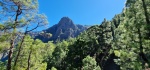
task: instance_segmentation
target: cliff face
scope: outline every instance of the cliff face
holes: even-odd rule
[[[39,39],[43,41],[43,42],[54,41],[54,42],[58,40],[61,40],[59,41],[64,40],[70,38],[70,37],[73,38],[77,36],[82,32],[88,28],[87,26],[79,25],[74,24],[72,20],[71,19],[67,17],[65,17],[61,18],[61,20],[57,23],[59,24],[56,24],[53,26],[45,30],[43,30],[43,33],[39,33],[36,37],[35,35],[35,39]],[[47,34],[49,33],[53,35],[52,36],[48,36]]]

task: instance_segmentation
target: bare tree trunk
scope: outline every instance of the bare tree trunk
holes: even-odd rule
[[[12,39],[10,43],[10,47],[8,57],[7,69],[6,67],[7,70],[11,70],[11,65],[13,52],[14,44],[15,39],[16,35],[16,29],[18,21],[17,23],[18,19],[18,17],[21,13],[20,6],[18,6],[18,8],[16,12],[15,23],[14,22],[13,26],[14,24],[13,29]]]
[[[28,66],[26,70],[30,70],[30,63],[32,50],[29,52],[28,61]]]
[[[36,27],[30,30],[28,30],[28,25],[27,27],[23,37],[20,45],[19,48],[16,58],[14,62],[14,68],[17,64],[18,58],[20,55],[21,49],[25,38],[28,32],[30,32],[34,30],[38,27],[39,27],[39,22]]]
[[[14,45],[14,39],[12,39],[10,43],[11,46],[9,52],[8,57],[7,70],[11,70],[11,68],[12,56]]]
[[[17,61],[20,54],[21,48],[21,47],[23,44],[25,38],[26,34],[25,35],[25,36],[23,36],[21,43],[19,47],[19,51],[18,51],[14,64],[14,68],[17,64]]]

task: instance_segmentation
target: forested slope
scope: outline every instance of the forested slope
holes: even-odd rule
[[[91,27],[86,31],[77,37],[73,43],[71,41],[71,45],[68,45],[68,51],[62,60],[59,64],[53,65],[53,63],[48,66],[53,66],[57,68],[59,70],[67,70],[67,69],[71,70],[75,69],[80,70],[95,70],[95,69],[99,70],[99,66],[102,70],[128,70],[126,69],[140,70],[149,69],[150,53],[149,51],[150,47],[150,37],[149,33],[150,31],[149,14],[150,16],[149,10],[150,6],[149,5],[150,1],[148,0],[138,0],[130,1],[132,0],[127,0],[126,5],[123,10],[121,14],[115,15],[115,17],[110,21],[109,21],[105,19],[104,20],[100,25],[93,26]],[[83,61],[87,59],[88,61],[86,62]],[[96,61],[96,63],[93,62]]]

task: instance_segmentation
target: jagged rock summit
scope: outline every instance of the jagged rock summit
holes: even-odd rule
[[[69,38],[73,38],[77,36],[82,32],[88,28],[89,27],[81,25],[77,24],[79,25],[74,24],[74,22],[68,17],[65,17],[61,18],[61,20],[57,23],[59,24],[56,24],[51,27],[47,29],[42,31],[42,33],[39,33],[36,37],[35,35],[35,39],[39,39],[43,41],[43,42],[54,41],[54,42],[58,40],[61,40],[59,41],[64,40]],[[44,34],[49,33],[53,35],[50,37],[47,35]]]

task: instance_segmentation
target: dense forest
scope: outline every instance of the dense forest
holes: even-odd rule
[[[75,38],[70,38],[66,40],[54,42],[53,41],[49,41],[45,43],[38,39],[34,39],[28,34],[38,28],[44,26],[48,23],[46,15],[38,13],[38,0],[0,0],[0,22],[1,20],[0,27],[0,53],[7,52],[8,59],[4,61],[0,61],[0,70],[149,70],[150,68],[150,11],[150,0],[126,0],[125,6],[120,14],[115,15],[111,20],[104,19],[100,25],[96,25],[92,26]]]

